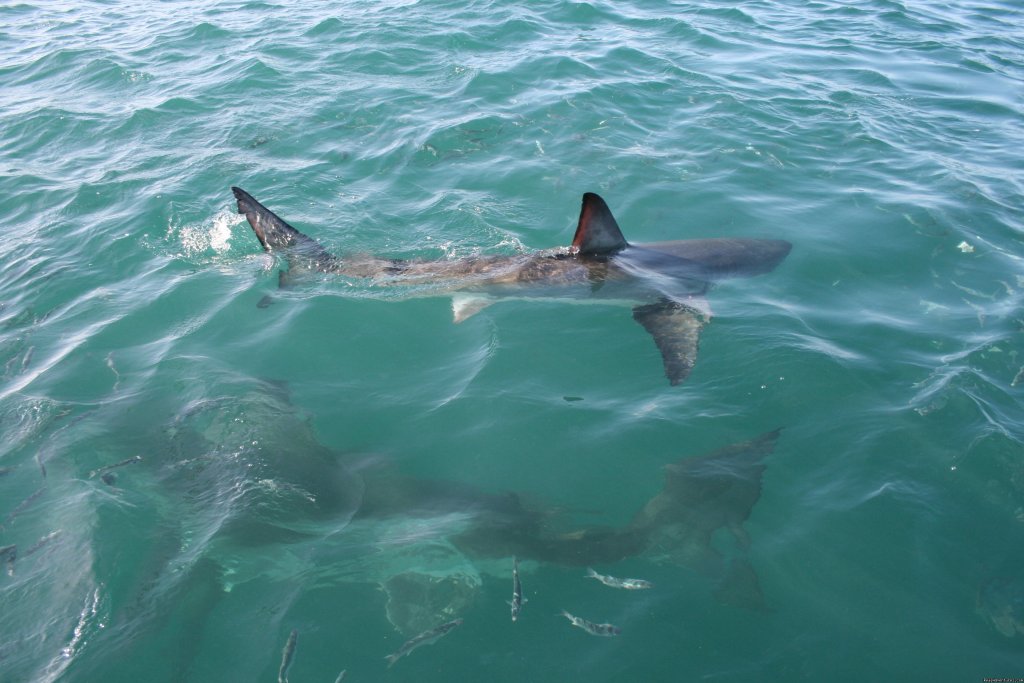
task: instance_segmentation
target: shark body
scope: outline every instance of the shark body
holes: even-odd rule
[[[757,607],[757,580],[745,558],[749,540],[743,526],[760,498],[766,457],[772,453],[781,432],[775,430],[701,455],[688,454],[665,464],[663,487],[644,502],[632,516],[615,525],[580,525],[572,515],[511,491],[483,490],[469,483],[409,476],[386,457],[355,458],[321,444],[306,417],[292,406],[286,393],[266,381],[246,380],[224,392],[222,399],[188,407],[172,420],[166,460],[185,464],[160,470],[159,489],[203,501],[231,496],[231,504],[209,545],[235,568],[234,581],[241,583],[251,578],[245,558],[251,556],[256,576],[266,571],[267,547],[313,553],[334,578],[345,576],[356,582],[378,582],[395,595],[405,595],[389,607],[395,622],[408,625],[403,631],[412,635],[438,624],[431,621],[440,610],[415,616],[403,614],[400,601],[422,605],[454,600],[445,590],[461,587],[423,577],[461,577],[478,564],[506,573],[508,559],[572,567],[609,566],[635,556],[692,569],[715,582],[722,601]],[[727,534],[735,539],[734,549],[718,537]],[[230,494],[239,487],[247,492],[242,497]]]
[[[289,275],[313,272],[365,279],[380,285],[430,286],[436,294],[452,296],[454,320],[458,323],[501,299],[550,298],[607,303],[623,303],[632,307],[633,318],[652,336],[662,356],[667,378],[673,386],[687,379],[696,359],[701,329],[711,318],[704,296],[713,282],[724,278],[749,277],[772,271],[789,253],[792,245],[785,240],[726,238],[682,240],[641,244],[627,243],[605,200],[593,193],[584,194],[577,228],[571,246],[511,256],[482,256],[439,260],[393,259],[370,256],[337,257],[317,242],[288,224],[240,188],[233,187],[239,213],[244,214],[265,251],[282,253],[287,258]]]
[[[238,636],[237,623],[251,624],[244,633],[267,654],[235,665],[241,678],[254,681],[278,671],[291,607],[330,588],[346,598],[377,601],[382,589],[387,620],[408,638],[470,613],[488,587],[486,577],[500,577],[503,593],[515,556],[524,580],[538,565],[615,570],[616,563],[629,558],[691,569],[700,583],[708,583],[719,603],[764,610],[764,598],[746,550],[745,522],[759,503],[763,474],[780,434],[771,432],[704,454],[692,449],[665,459],[663,483],[636,497],[634,512],[596,525],[588,512],[563,508],[561,502],[450,479],[425,479],[404,471],[401,463],[383,455],[339,451],[319,440],[310,415],[293,405],[286,385],[224,369],[201,367],[184,358],[184,395],[154,388],[150,399],[131,405],[107,404],[102,415],[109,428],[75,444],[95,457],[76,464],[81,477],[106,462],[116,463],[141,450],[147,457],[125,470],[118,490],[92,480],[95,496],[70,498],[50,524],[58,529],[69,515],[93,514],[94,498],[103,496],[93,527],[47,547],[52,566],[83,566],[81,583],[66,589],[68,630],[78,622],[82,595],[94,593],[94,575],[115,576],[100,605],[110,625],[94,633],[75,669],[82,680],[152,676],[152,662],[163,657],[169,679],[186,680],[196,661],[220,661],[216,643]],[[32,593],[17,606],[23,629],[44,632],[50,612],[34,617]],[[138,419],[139,414],[167,416],[153,422]],[[535,575],[529,592],[545,591]],[[103,543],[113,533],[124,543]],[[730,531],[739,543],[727,543]]]

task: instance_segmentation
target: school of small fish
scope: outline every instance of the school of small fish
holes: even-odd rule
[[[409,639],[395,652],[386,656],[387,667],[391,668],[398,660],[408,655],[421,646],[433,644],[463,623],[463,618],[458,618],[421,633]],[[574,626],[593,636],[606,637],[618,636],[622,633],[619,627],[609,623],[596,623],[562,610],[561,614]],[[606,586],[628,590],[648,589],[653,587],[652,583],[642,579],[621,578],[600,574],[588,567],[586,577],[596,579]],[[278,677],[278,683],[288,683],[287,673],[293,662],[296,651],[298,632],[293,628],[284,646]],[[510,602],[512,622],[517,622],[522,606],[527,601],[522,595],[518,558],[513,558],[513,596]],[[342,670],[334,682],[339,683],[347,676],[347,670]]]

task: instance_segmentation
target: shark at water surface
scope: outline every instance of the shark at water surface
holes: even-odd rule
[[[368,256],[338,257],[327,252],[319,243],[291,226],[238,187],[233,188],[240,214],[244,214],[266,252],[280,252],[287,258],[289,274],[315,272],[367,279],[377,285],[431,286],[441,295],[452,295],[454,319],[458,323],[501,299],[551,298],[628,304],[632,306],[633,318],[651,334],[663,358],[666,376],[674,386],[687,378],[695,362],[701,329],[711,317],[704,295],[714,281],[732,277],[748,277],[772,271],[790,252],[791,244],[783,240],[727,238],[681,240],[642,244],[628,244],[604,200],[593,192],[584,194],[577,229],[570,247],[509,256],[479,256],[443,260],[393,259]]]

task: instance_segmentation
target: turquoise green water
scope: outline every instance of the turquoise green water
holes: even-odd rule
[[[6,4],[0,8],[0,547],[10,547],[0,573],[0,681],[276,681],[289,631],[299,633],[290,681],[410,680],[571,681],[977,680],[1024,674],[1024,440],[1022,335],[1024,163],[1024,12],[1012,2],[755,2],[605,4],[172,2],[135,9],[107,2]],[[234,207],[229,186],[240,185],[335,252],[444,259],[556,247],[571,242],[582,192],[600,192],[631,241],[768,236],[793,242],[793,253],[772,274],[720,282],[707,296],[713,311],[692,376],[669,387],[655,346],[625,308],[516,300],[498,304],[455,326],[448,299],[322,277],[278,293],[277,268]],[[560,562],[523,561],[523,614],[510,622],[511,557],[479,558],[448,543],[468,523],[469,501],[517,498],[561,530],[622,526],[663,487],[663,465],[751,438],[782,426],[746,527],[750,546],[742,550],[723,529],[712,545],[753,567],[765,604],[754,611],[721,602],[709,573],[647,552],[596,569],[655,582],[651,591],[615,591]],[[351,489],[381,472],[435,485],[451,502],[441,514],[362,520]],[[403,610],[464,624],[386,669],[384,658],[413,634],[396,629]],[[558,616],[561,609],[623,629],[617,638],[593,638]],[[394,576],[436,578],[433,593],[399,593]]]

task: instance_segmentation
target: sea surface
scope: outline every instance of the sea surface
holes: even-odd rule
[[[1019,2],[949,0],[613,2],[35,1],[0,4],[0,682],[185,681],[347,681],[971,681],[1024,675],[1024,14]],[[658,349],[627,307],[513,298],[453,325],[451,299],[435,289],[316,275],[278,287],[287,258],[265,252],[236,208],[230,187],[240,186],[333,253],[444,260],[525,253],[571,243],[584,191],[602,195],[631,243],[710,237],[787,239],[793,252],[771,273],[719,281],[705,295],[711,315],[692,374],[677,387],[666,381]],[[681,526],[704,556],[645,550],[610,559],[519,557],[523,604],[517,622],[510,618],[513,559],[480,521],[527,510],[539,526],[522,532],[555,545],[625,530],[686,464],[780,428],[742,502],[695,485]],[[388,666],[385,658],[418,633],[461,617],[462,625]],[[587,569],[654,583],[648,590],[617,590],[585,576]],[[604,638],[573,627],[562,611],[622,630]],[[466,533],[494,552],[467,552]],[[722,586],[739,576],[745,593]]]

